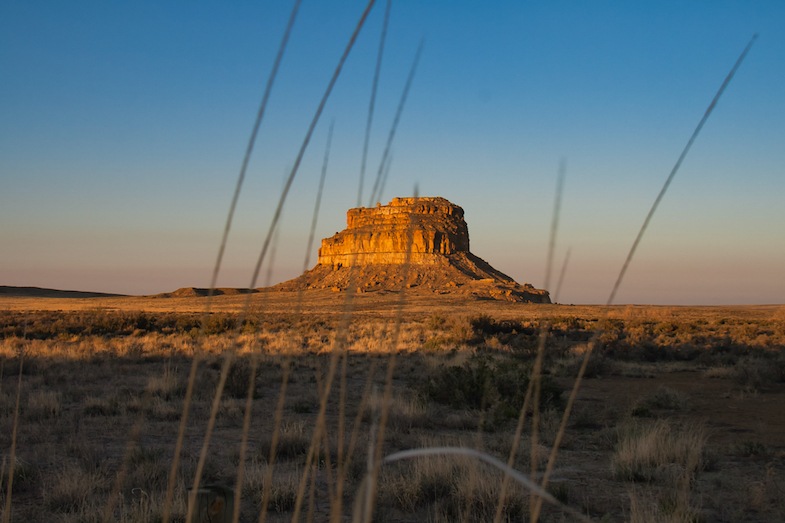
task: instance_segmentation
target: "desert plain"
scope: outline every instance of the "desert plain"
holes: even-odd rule
[[[198,483],[233,492],[239,521],[349,521],[360,515],[369,496],[373,521],[574,521],[581,516],[593,521],[753,522],[785,520],[785,306],[716,307],[594,306],[522,303],[414,289],[353,293],[343,290],[265,291],[208,297],[186,292],[147,297],[4,294],[0,299],[0,427],[3,516],[6,521],[186,521],[189,488]],[[546,489],[556,503],[544,502],[501,471],[469,455],[433,455],[379,464],[383,458],[399,451],[445,446],[481,451],[541,484],[552,459]],[[591,345],[591,353],[568,419],[560,426],[582,362]],[[526,397],[533,378],[539,393]]]

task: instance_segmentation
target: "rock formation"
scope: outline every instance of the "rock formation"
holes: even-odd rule
[[[372,208],[354,208],[347,211],[347,228],[330,238],[322,240],[318,261],[319,265],[332,266],[334,270],[342,267],[393,264],[404,264],[408,258],[412,264],[437,264],[440,258],[460,252],[469,252],[469,242],[468,229],[463,217],[463,209],[442,198],[394,198],[389,205]]]
[[[322,240],[317,266],[300,277],[275,286],[280,290],[327,288],[335,290],[355,289],[359,292],[388,291],[399,290],[403,287],[424,289],[439,293],[457,293],[515,301],[550,302],[547,291],[536,289],[529,284],[521,285],[470,252],[468,229],[462,208],[441,197],[421,197],[417,198],[395,198],[387,205],[378,205],[374,208],[354,208],[347,211],[347,228],[331,237]]]

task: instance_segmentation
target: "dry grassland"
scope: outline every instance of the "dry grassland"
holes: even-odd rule
[[[187,488],[193,483],[210,414],[226,359],[231,357],[200,482],[233,489],[241,521],[301,521],[351,520],[365,492],[369,456],[436,445],[474,448],[507,463],[535,358],[541,321],[550,323],[537,410],[531,407],[512,465],[517,470],[541,478],[556,439],[563,409],[589,338],[602,329],[564,435],[547,489],[562,504],[596,521],[752,522],[785,520],[785,307],[601,307],[521,304],[460,299],[410,291],[401,310],[399,293],[355,295],[349,315],[343,293],[261,293],[253,296],[249,315],[241,314],[247,296],[219,296],[212,301],[212,313],[204,318],[205,298],[98,298],[84,299],[2,298],[0,317],[0,492],[11,521],[161,521],[194,354],[199,358],[172,503],[172,521],[185,521]],[[515,482],[503,489],[504,474],[468,456],[431,456],[383,465],[375,477],[373,521],[494,521],[530,521],[537,500]],[[539,521],[574,521],[565,508],[545,503]],[[251,398],[246,451],[241,447],[248,392]],[[17,431],[13,471],[11,451],[15,427]],[[373,446],[381,432],[382,449]]]

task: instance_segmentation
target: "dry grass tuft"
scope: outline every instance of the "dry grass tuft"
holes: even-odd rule
[[[684,425],[677,425],[665,420],[659,420],[649,423],[629,422],[619,427],[619,440],[610,465],[615,478],[631,481],[654,481],[685,476],[691,477],[703,467],[704,448],[707,438],[706,429],[701,425],[690,424]]]
[[[278,431],[278,441],[275,451],[275,457],[276,461],[288,461],[304,459],[308,451],[311,444],[312,434],[312,430],[307,427],[305,422],[301,421],[283,422]],[[272,437],[262,440],[257,449],[257,454],[260,459],[267,460],[270,455],[272,443]]]
[[[34,391],[28,396],[27,409],[27,418],[34,420],[46,420],[57,417],[61,411],[62,393],[54,391],[38,390],[40,391]]]
[[[390,466],[389,470],[383,472],[379,479],[379,495],[378,504],[388,510],[392,508],[408,514],[414,514],[424,508],[428,508],[433,519],[443,521],[491,521],[495,515],[502,474],[469,458],[450,456],[432,456]],[[504,514],[507,521],[524,521],[528,510],[528,492],[512,489],[506,500]]]
[[[658,494],[647,493],[632,489],[629,493],[630,501],[630,523],[695,523],[702,520],[700,510],[691,504],[689,488],[678,487],[666,490]]]
[[[102,470],[86,470],[76,465],[66,465],[47,480],[47,483],[43,491],[43,502],[49,510],[56,513],[79,514],[85,514],[94,510],[101,505],[107,494],[110,484],[109,479]]]
[[[177,371],[167,367],[162,374],[150,377],[147,384],[147,391],[154,396],[160,397],[165,400],[169,400],[175,398],[182,398],[185,393],[185,383],[182,382]]]
[[[390,398],[386,406],[384,404],[384,396],[375,389],[368,399],[364,420],[368,421],[379,418],[383,409],[387,408],[389,428],[394,432],[408,431],[414,427],[428,427],[433,424],[425,404],[421,398],[412,394],[406,394],[396,395]]]

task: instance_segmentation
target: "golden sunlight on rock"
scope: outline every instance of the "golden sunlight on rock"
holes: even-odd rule
[[[441,197],[425,197],[421,198],[394,198],[388,205],[371,208],[354,208],[347,211],[347,228],[330,238],[323,239],[319,255],[319,264],[339,268],[343,266],[383,264],[402,264],[406,262],[408,253],[412,264],[432,264],[438,262],[439,257],[460,252],[469,252],[469,242],[468,229],[463,217],[463,209]]]
[[[374,208],[354,208],[347,211],[347,228],[331,237],[322,240],[317,266],[299,277],[275,286],[280,290],[294,290],[328,288],[336,291],[353,290],[357,292],[392,291],[415,288],[441,294],[462,294],[479,298],[550,303],[548,292],[527,284],[521,285],[469,251],[469,235],[462,208],[441,197],[395,198],[387,205],[378,205]]]

